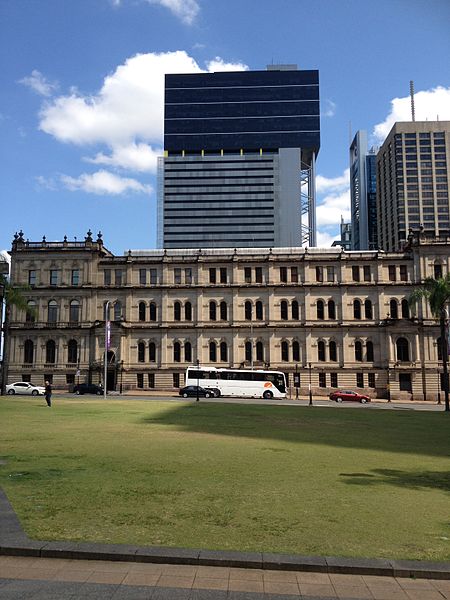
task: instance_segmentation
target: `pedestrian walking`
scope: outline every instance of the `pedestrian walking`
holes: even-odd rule
[[[49,381],[45,381],[45,397],[47,404],[48,407],[51,407],[51,403],[52,389],[51,385]]]

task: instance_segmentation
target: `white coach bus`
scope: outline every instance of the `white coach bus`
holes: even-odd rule
[[[198,385],[213,392],[215,396],[261,397],[266,399],[286,397],[286,381],[284,373],[278,371],[262,370],[253,370],[190,366],[187,368],[185,385]]]

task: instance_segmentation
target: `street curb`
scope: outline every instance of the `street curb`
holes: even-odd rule
[[[320,572],[332,574],[349,574],[450,580],[450,562],[443,562],[373,559],[337,557],[320,557],[258,552],[246,552],[156,547],[143,547],[128,545],[57,541],[52,542],[32,540],[27,537],[4,491],[0,489],[0,555],[75,559],[82,560],[124,561],[129,562],[212,566],[272,570]]]

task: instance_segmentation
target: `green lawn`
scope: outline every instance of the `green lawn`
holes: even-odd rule
[[[258,550],[307,554],[450,560],[450,418],[442,413],[361,409],[193,403],[184,401],[153,402],[120,400],[71,399],[54,397],[54,408],[48,409],[43,398],[4,398],[0,398],[0,481],[29,535],[38,539],[62,539],[219,549]]]

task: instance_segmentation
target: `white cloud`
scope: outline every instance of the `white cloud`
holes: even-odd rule
[[[111,155],[107,155],[103,153],[98,153],[94,158],[86,157],[83,159],[88,163],[106,165],[139,172],[156,172],[157,158],[162,155],[162,148],[154,149],[145,143],[132,143],[126,145],[113,148]]]
[[[339,232],[338,234],[336,234],[330,233],[326,231],[317,230],[317,247],[331,247],[332,243],[336,240],[340,238]]]
[[[187,25],[191,25],[198,15],[200,8],[196,0],[145,0],[150,4],[159,5],[169,10],[178,18]]]
[[[52,191],[56,191],[58,189],[58,185],[54,178],[50,177],[38,176],[35,178],[38,188],[41,188]]]
[[[223,61],[223,59],[217,56],[213,59],[206,62],[208,72],[238,71],[244,71],[248,70],[248,66],[243,63],[237,62],[239,63],[230,63]]]
[[[321,116],[324,117],[333,117],[336,113],[336,104],[332,101],[328,99],[325,99],[322,104],[321,112]]]
[[[343,174],[337,177],[333,178],[328,178],[321,175],[317,175],[316,180],[316,192],[320,194],[332,191],[335,192],[341,191],[349,188],[349,168],[344,170]]]
[[[439,86],[430,90],[420,91],[416,93],[414,98],[415,104],[415,117],[416,121],[437,120],[450,120],[450,87],[446,88],[442,86]],[[391,110],[385,120],[375,126],[373,133],[378,142],[382,143],[387,136],[395,122],[411,121],[411,103],[410,96],[399,98],[394,98],[391,102]]]
[[[50,97],[53,93],[59,86],[55,83],[49,83],[39,70],[33,70],[30,76],[23,78],[17,82],[29,87],[35,92],[40,95],[46,97]]]
[[[350,199],[350,194],[349,189],[341,193],[337,194],[331,194],[326,196],[317,207],[316,211],[316,215],[318,227],[339,225],[342,217],[346,223],[351,220]]]
[[[1,250],[0,253],[0,262],[3,262],[3,260],[9,264],[11,263],[11,256],[9,255],[7,250]]]
[[[145,193],[149,194],[153,191],[150,185],[145,185],[134,179],[120,177],[112,173],[102,170],[89,174],[83,174],[76,178],[65,175],[61,175],[60,179],[64,186],[71,191],[81,191],[98,195],[118,195],[131,192],[136,193]]]

